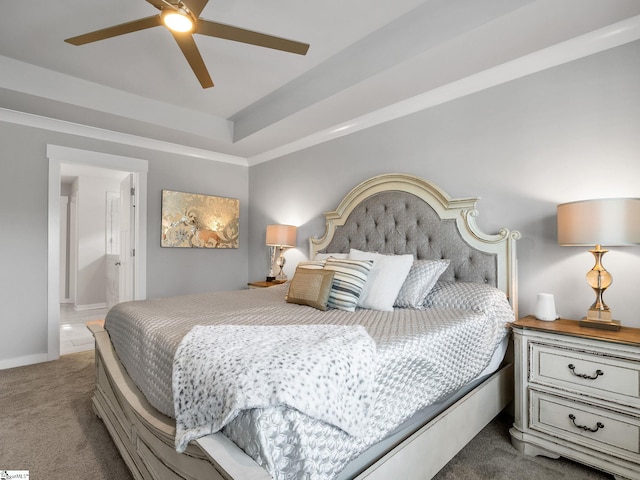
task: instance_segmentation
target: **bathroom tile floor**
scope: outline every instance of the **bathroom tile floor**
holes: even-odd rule
[[[78,311],[75,311],[72,304],[60,304],[60,353],[61,355],[94,349],[94,340],[92,335],[86,326],[86,322],[93,320],[103,320],[108,310],[107,308]]]

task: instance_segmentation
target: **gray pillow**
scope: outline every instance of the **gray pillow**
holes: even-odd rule
[[[494,318],[506,322],[511,322],[515,320],[514,313],[504,292],[490,285],[486,284],[459,282],[438,281],[425,300],[425,308],[450,308],[461,309],[485,314],[490,318]]]
[[[422,308],[426,297],[434,286],[443,272],[446,270],[450,262],[447,258],[440,260],[415,260],[412,265],[408,275],[401,288],[395,301],[394,306],[404,308]]]

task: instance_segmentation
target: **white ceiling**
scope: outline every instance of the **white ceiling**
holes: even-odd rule
[[[146,0],[60,0],[56,1],[22,0],[4,3],[0,23],[0,107],[6,111],[19,111],[97,128],[107,140],[111,131],[132,134],[138,139],[147,139],[168,150],[209,158],[222,153],[231,161],[259,162],[376,123],[607,48],[639,39],[640,1],[631,0],[327,0],[320,2],[296,0],[211,0],[201,14],[203,18],[309,43],[309,53],[301,56],[199,35],[194,36],[215,84],[214,88],[202,89],[169,33],[162,26],[77,47],[65,43],[63,39],[158,13]]]

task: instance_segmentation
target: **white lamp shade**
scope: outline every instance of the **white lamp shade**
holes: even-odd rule
[[[295,226],[287,225],[268,225],[266,232],[266,245],[271,246],[294,247],[296,246],[296,235],[297,229]]]
[[[607,198],[572,202],[558,205],[557,210],[558,234],[558,241],[559,245],[588,246],[598,245],[613,246],[620,246],[640,244],[640,198]]]

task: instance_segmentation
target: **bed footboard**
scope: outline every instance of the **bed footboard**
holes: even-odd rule
[[[192,442],[182,455],[174,449],[175,424],[173,420],[159,413],[152,407],[133,383],[116,356],[106,331],[99,325],[90,325],[96,344],[96,388],[93,398],[93,407],[97,415],[102,419],[121,454],[136,480],[163,480],[185,478],[205,480],[270,480],[271,476],[224,435],[217,433]],[[387,480],[391,478],[430,479],[473,438],[488,423],[511,402],[513,395],[513,365],[507,364],[451,407],[409,437],[356,477],[356,480]]]
[[[268,480],[272,477],[262,468],[222,434],[217,433],[191,443],[183,454],[177,453],[174,446],[175,422],[155,410],[133,383],[115,354],[107,333],[101,325],[89,325],[94,336],[96,348],[96,387],[92,401],[94,410],[103,421],[127,466],[136,480],[175,480],[184,478],[208,480]]]

